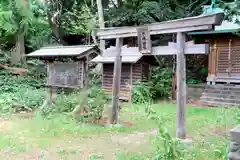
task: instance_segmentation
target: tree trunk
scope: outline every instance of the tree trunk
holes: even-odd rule
[[[65,42],[62,37],[60,33],[60,30],[56,22],[55,23],[55,18],[57,18],[53,16],[48,12],[50,11],[47,11],[47,15],[49,24],[53,34],[60,44],[65,44]]]
[[[11,62],[12,64],[16,64],[20,62],[23,64],[27,63],[26,62],[24,54],[25,55],[24,37],[24,32],[23,34],[22,29],[20,29],[17,35],[16,44],[16,52],[12,53],[11,57],[12,56]]]
[[[26,64],[25,53],[25,36],[24,34],[25,26],[21,27],[19,27],[19,28],[16,39],[16,52],[12,54],[12,58],[11,62],[12,64],[16,64],[20,62],[22,63],[20,64]],[[28,10],[30,8],[28,7],[29,3],[28,0],[24,0],[23,3],[22,9],[24,9]],[[21,23],[20,21],[19,23]],[[19,26],[21,26],[20,24]]]
[[[97,0],[98,15],[99,19],[99,25],[100,29],[105,28],[104,19],[103,11],[102,0]],[[105,49],[105,40],[100,40],[100,49],[101,55]]]

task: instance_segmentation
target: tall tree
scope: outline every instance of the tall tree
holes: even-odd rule
[[[25,0],[21,1],[13,1],[13,8],[14,8],[20,12],[16,14],[19,14],[19,18],[18,23],[19,21],[18,28],[16,42],[16,51],[12,57],[12,63],[15,64],[19,62],[22,62],[20,63],[25,64],[25,34],[27,26],[27,23],[21,23],[25,20],[24,19],[30,18],[28,16],[32,15],[31,14],[29,11],[29,4],[28,0]]]
[[[105,28],[105,24],[104,20],[103,9],[102,0],[97,0],[98,15],[99,19],[99,27],[102,28],[100,29]],[[105,48],[105,41],[104,40],[100,40],[100,49],[102,53]]]
[[[29,1],[27,0],[12,0],[10,1],[3,1],[0,5],[0,45],[1,43],[0,49],[8,50],[12,49],[11,53],[12,61],[15,64],[22,61],[23,62],[25,61],[24,58],[26,42],[30,47],[36,47],[41,46],[41,44],[45,42],[49,39],[48,34],[49,30],[43,12],[42,8],[38,4],[36,0]]]

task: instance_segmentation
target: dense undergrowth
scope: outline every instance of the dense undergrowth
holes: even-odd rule
[[[25,74],[24,76],[14,75],[8,70],[2,69],[0,69],[0,100],[1,112],[5,112],[14,111],[14,110],[19,108],[34,109],[38,108],[43,102],[43,100],[45,96],[44,79],[44,75],[42,75],[34,73],[35,71],[34,66],[30,72]]]

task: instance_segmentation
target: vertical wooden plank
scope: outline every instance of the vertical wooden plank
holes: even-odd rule
[[[81,87],[82,89],[84,85],[83,81],[84,83],[84,63],[85,62],[81,61]]]
[[[49,86],[51,83],[51,78],[52,76],[50,70],[50,66],[49,61],[47,64],[46,62],[47,68],[47,85]]]
[[[101,73],[102,77],[102,81],[101,82],[103,90],[104,88],[104,75],[105,77],[104,71],[106,64],[105,66],[103,62],[102,65]]]
[[[133,71],[132,73],[133,65],[132,63],[130,66],[130,81],[129,86],[130,84],[129,88],[130,86],[130,94],[129,101],[131,104],[132,100],[132,92],[133,82],[132,75]]]
[[[116,41],[116,45],[117,53],[114,64],[113,82],[112,91],[112,113],[110,121],[111,124],[115,124],[119,123],[118,118],[118,114],[120,107],[120,103],[119,98],[120,94],[120,90],[121,72],[122,61],[121,58],[121,49],[123,41],[123,39],[121,38],[117,38]]]
[[[212,59],[210,60],[212,60],[212,64],[211,73],[213,78],[215,79],[216,75],[217,63],[218,59],[218,55],[217,44],[216,39],[214,42],[212,55]]]
[[[228,66],[227,73],[228,71],[228,76],[231,77],[232,67],[232,40],[230,37],[229,41],[228,52]]]
[[[180,32],[181,33],[177,33],[177,47],[178,51],[177,52],[177,111],[176,130],[176,134],[177,138],[184,139],[186,138],[186,62],[184,53],[184,49],[186,36],[185,34]]]
[[[54,105],[56,101],[57,97],[57,88],[55,87],[49,86],[47,89],[46,99],[44,103],[43,102],[43,106],[50,105]]]
[[[85,68],[86,73],[84,74],[86,74],[85,79],[86,77],[85,81],[85,84],[87,88],[88,86],[89,81],[88,83],[89,73],[89,55],[87,55],[86,58],[86,64],[85,62],[86,68],[85,66],[86,70]]]
[[[210,48],[210,52],[208,56],[208,77],[211,77],[212,75],[212,67],[213,63],[212,65],[213,51],[213,47],[211,44]]]

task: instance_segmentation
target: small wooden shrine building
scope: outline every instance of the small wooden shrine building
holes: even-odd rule
[[[87,80],[88,70],[89,61],[98,55],[99,51],[99,49],[95,46],[85,45],[81,45],[83,46],[62,46],[44,47],[38,50],[27,55],[27,57],[36,58],[37,58],[45,62],[47,66],[47,81],[46,85],[51,88],[82,88],[87,84]]]
[[[214,30],[210,31],[196,31],[188,33],[196,42],[201,43],[209,43],[210,47],[209,48],[210,52],[208,56],[208,75],[206,80],[208,85],[206,85],[205,90],[200,98],[200,102],[205,105],[214,106],[240,106],[239,92],[240,94],[240,34],[240,25],[235,23],[236,19],[240,20],[240,17],[234,16],[232,21],[224,20],[220,26],[215,26]],[[204,6],[203,15],[215,13],[224,13],[223,9],[217,8],[213,8],[210,6]]]
[[[130,47],[127,45],[122,46],[121,50],[122,66],[121,74],[120,95],[120,100],[131,101],[132,91],[132,86],[138,82],[148,81],[150,77],[151,73],[151,65],[158,65],[157,63],[156,56],[171,55],[176,55],[176,43],[170,42],[169,41],[168,46],[157,46],[151,48],[151,53],[147,54],[144,54],[139,51],[139,47]],[[114,63],[117,53],[116,47],[112,46],[105,50],[102,55],[99,55],[90,62],[97,63],[102,63],[102,86],[105,92],[110,95],[112,94],[113,77]],[[194,41],[189,41],[185,44],[187,45],[185,54],[208,54],[208,50],[209,46],[208,44],[194,44]]]
[[[120,99],[123,100],[127,101],[131,101],[131,93],[132,87],[135,83],[149,80],[151,63],[152,65],[155,61],[154,57],[145,57],[139,52],[138,47],[129,47],[125,45],[121,48],[122,54],[122,62],[120,92]],[[112,92],[113,76],[114,63],[117,53],[116,47],[111,46],[111,47],[105,50],[101,56],[100,55],[93,59],[92,62],[97,63],[101,63],[103,64],[102,73],[102,86],[104,90],[107,94],[111,94]]]
[[[225,83],[240,83],[240,35],[235,33],[240,32],[240,25],[230,21],[224,20],[220,26],[215,26],[215,29],[211,31],[203,31],[193,32],[189,33],[192,37],[196,41],[200,43],[210,43],[210,49],[209,47],[210,52],[208,57],[209,61],[208,66],[208,75],[207,80],[208,84]],[[223,10],[219,8],[211,8],[211,6],[204,6],[204,14],[210,14],[218,12],[223,12]],[[234,22],[236,18],[240,19],[240,17],[234,17],[233,20]]]

